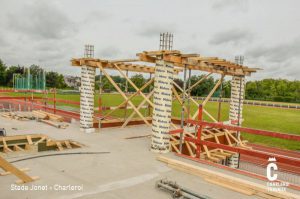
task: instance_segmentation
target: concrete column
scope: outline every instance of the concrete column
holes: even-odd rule
[[[241,126],[243,119],[242,115],[243,111],[243,105],[245,89],[245,79],[246,78],[242,77],[233,76],[231,82],[231,96],[230,105],[229,120],[230,124],[234,125],[238,125]],[[239,166],[239,155],[240,154],[236,153],[228,159],[228,166],[232,168],[238,168]],[[240,134],[236,135],[239,136],[239,135]]]
[[[231,82],[231,98],[230,103],[229,122],[232,124],[237,125],[241,125],[241,124],[243,120],[242,114],[243,112],[243,105],[245,89],[245,79],[246,78],[242,77],[233,76]],[[240,114],[240,121],[238,121],[238,120]]]
[[[169,133],[171,121],[172,107],[172,91],[174,70],[174,66],[170,63],[166,62],[162,60],[158,60],[156,63],[154,87],[153,103],[154,105],[152,121],[152,136],[151,151],[161,153],[166,153],[170,151],[170,140]]]
[[[93,127],[94,106],[94,98],[95,78],[95,68],[87,66],[82,66],[81,69],[81,77],[80,98],[80,129],[85,132],[88,133],[94,132],[95,130]]]

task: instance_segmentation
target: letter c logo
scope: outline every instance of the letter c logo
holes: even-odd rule
[[[275,171],[279,170],[278,169],[277,165],[274,163],[269,163],[267,166],[267,177],[269,181],[275,181],[277,178],[277,174],[273,174],[272,176],[272,170]]]

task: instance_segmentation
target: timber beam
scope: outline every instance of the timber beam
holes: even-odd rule
[[[157,59],[162,59],[165,61],[173,63],[176,67],[182,67],[187,66],[187,69],[198,70],[232,76],[236,75],[243,76],[250,76],[250,74],[260,69],[257,68],[250,68],[246,66],[239,65],[235,63],[227,61],[224,59],[220,59],[216,57],[202,57],[197,54],[182,54],[180,51],[174,50],[170,51],[146,51],[137,54],[138,58],[142,61],[146,62],[155,63]]]
[[[116,66],[120,69],[126,71],[138,72],[147,73],[154,73],[155,71],[155,67],[153,66],[141,65],[137,64],[129,63],[128,64],[126,60],[116,60],[112,61],[106,60],[97,59],[89,58],[81,58],[77,59],[73,59],[71,60],[72,66],[84,66],[84,65],[92,67],[98,68],[98,65],[100,65],[104,68],[106,69],[117,70],[116,67]],[[178,73],[182,71],[182,69],[177,69],[179,68],[175,69],[175,73]],[[127,61],[137,61],[134,59],[130,60]]]

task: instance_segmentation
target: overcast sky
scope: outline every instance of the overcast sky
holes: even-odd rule
[[[32,64],[40,65],[49,71],[53,70],[66,74],[79,75],[79,70],[70,65],[70,59],[83,56],[84,43],[95,44],[95,57],[111,59],[128,58],[135,58],[135,54],[144,50],[157,50],[159,43],[159,32],[174,32],[174,49],[180,50],[186,53],[198,53],[204,56],[215,56],[229,60],[234,60],[234,55],[245,55],[245,65],[252,67],[259,67],[264,70],[252,75],[251,79],[274,78],[286,78],[292,80],[300,80],[300,0],[294,0],[198,0],[71,0],[0,0],[0,58],[8,65],[18,64],[28,66]]]

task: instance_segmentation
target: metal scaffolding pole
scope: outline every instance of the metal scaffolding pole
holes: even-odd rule
[[[186,82],[187,84],[186,79],[187,67],[185,64],[184,69],[184,75],[183,90],[182,104],[181,119],[181,126],[182,130],[184,127],[184,121],[185,117],[184,113],[185,115],[184,108],[185,100],[186,86]],[[182,153],[183,136],[183,133],[181,133],[180,136],[180,153]]]

